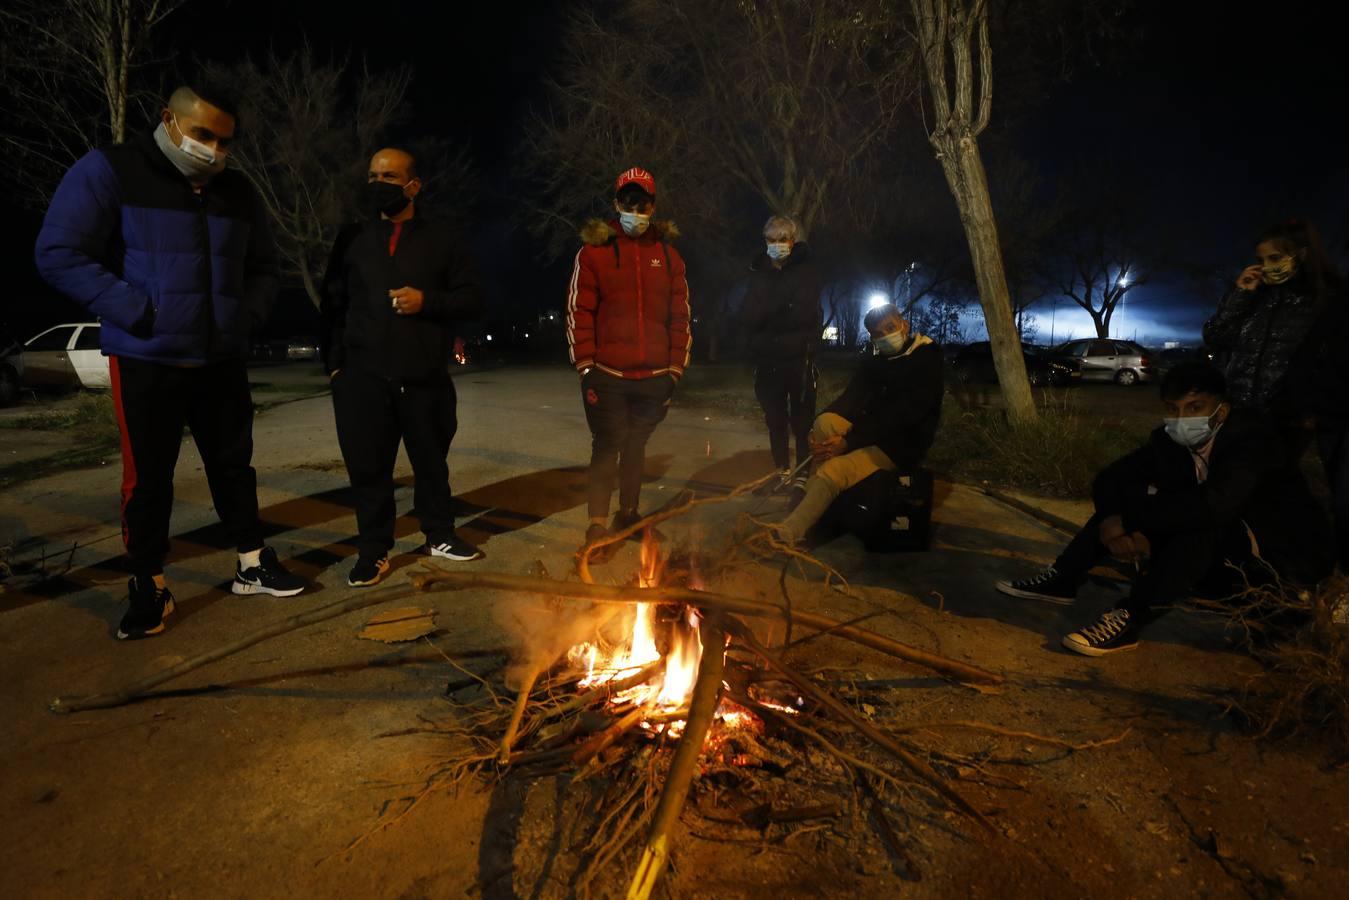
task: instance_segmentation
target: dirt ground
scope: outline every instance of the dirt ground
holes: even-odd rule
[[[583,788],[553,778],[433,793],[384,829],[433,770],[459,751],[445,739],[397,733],[453,715],[443,689],[462,675],[446,660],[480,668],[486,652],[511,643],[489,593],[433,594],[440,628],[427,640],[394,646],[356,640],[364,612],[284,635],[193,673],[129,707],[57,716],[45,708],[55,695],[95,693],[213,647],[281,617],[341,599],[351,526],[330,433],[315,425],[289,456],[259,467],[266,513],[279,527],[272,543],[320,588],[292,605],[222,591],[229,555],[198,522],[210,517],[202,488],[184,484],[179,503],[196,511],[176,533],[173,572],[183,604],[164,637],[130,644],[112,641],[124,580],[105,535],[58,580],[0,596],[0,745],[6,773],[0,787],[0,893],[7,897],[550,897],[567,895],[563,861],[577,832],[564,830],[569,793]],[[661,892],[674,897],[851,896],[872,897],[1335,897],[1349,878],[1349,782],[1314,741],[1256,742],[1222,714],[1224,703],[1254,664],[1228,647],[1219,619],[1177,610],[1158,622],[1137,651],[1093,661],[1060,650],[1059,636],[1107,607],[1120,586],[1106,578],[1092,583],[1073,608],[1000,597],[990,584],[1051,561],[1065,536],[965,486],[940,485],[933,550],[923,554],[868,555],[849,537],[822,547],[820,557],[847,575],[863,602],[794,578],[788,586],[798,607],[847,620],[883,605],[891,612],[868,622],[877,632],[1003,673],[1007,683],[994,693],[957,686],[858,646],[827,637],[807,644],[795,661],[845,668],[884,696],[876,721],[936,726],[910,736],[916,744],[988,757],[956,785],[996,826],[987,834],[962,817],[917,800],[895,824],[913,867],[886,856],[863,820],[704,835],[688,814]],[[461,387],[461,419],[479,419],[456,443],[462,489],[476,516],[463,530],[489,552],[482,568],[523,574],[538,560],[562,577],[581,525],[583,433],[570,391],[555,395],[504,376]],[[721,421],[692,409],[674,412],[664,429],[671,458],[654,457],[646,496],[658,500],[683,486],[734,485],[766,467],[762,438],[753,424]],[[25,521],[33,534],[115,533],[115,524],[56,513],[97,490],[71,474],[7,497],[3,521]],[[671,542],[698,543],[721,534],[740,511],[771,512],[774,501],[745,500],[708,508],[666,529]],[[1020,740],[939,727],[964,719],[1081,742],[1126,735],[1110,746],[1073,753]],[[317,400],[300,402],[258,420],[260,447],[325,412]],[[714,587],[743,596],[778,597],[778,570],[744,571]],[[636,570],[631,546],[602,572],[616,583]],[[492,425],[529,419],[538,419],[505,442]],[[1060,501],[1052,511],[1081,522],[1086,507]],[[622,894],[630,860],[601,889]],[[415,524],[400,524],[400,548],[411,548]],[[405,578],[412,558],[404,556],[394,579]]]

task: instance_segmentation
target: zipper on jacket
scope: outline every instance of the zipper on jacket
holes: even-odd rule
[[[641,246],[639,242],[634,240],[633,244],[636,263],[635,268],[637,300],[637,327],[638,351],[642,360],[646,357],[645,335],[643,285],[643,275]]]
[[[206,321],[206,336],[205,361],[210,362],[215,328],[213,293],[213,271],[211,238],[206,207],[205,187],[193,192],[197,202],[198,216],[202,231],[205,249],[206,284],[204,294],[204,310]],[[252,311],[245,311],[245,316],[249,315]]]

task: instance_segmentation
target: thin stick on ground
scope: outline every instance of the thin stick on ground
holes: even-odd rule
[[[498,753],[498,761],[503,764],[509,762],[513,745],[534,685],[541,671],[541,667],[533,664],[527,672],[519,691],[511,718],[502,737]]]
[[[420,590],[501,590],[517,593],[541,593],[602,602],[633,604],[689,605],[702,609],[761,618],[782,618],[784,610],[773,604],[715,593],[676,587],[641,588],[585,584],[501,573],[449,571],[427,564],[422,571],[412,574],[412,581]],[[995,685],[1004,682],[1001,675],[917,648],[831,618],[797,610],[792,615],[794,625],[829,631],[831,636],[847,639],[962,682]]]
[[[588,584],[594,583],[589,570],[589,559],[594,552],[604,547],[620,542],[645,529],[659,523],[682,515],[699,506],[726,502],[750,492],[772,479],[780,477],[777,472],[772,472],[760,478],[735,487],[726,495],[689,499],[686,503],[661,510],[642,519],[628,527],[608,535],[582,547],[577,555],[577,572],[582,581]]]
[[[265,627],[232,642],[189,658],[169,667],[162,669],[109,693],[86,696],[60,696],[51,701],[49,708],[51,712],[64,713],[121,706],[143,695],[150,690],[181,675],[244,650],[274,637],[358,610],[413,596],[416,592],[415,588],[400,587],[382,592],[362,593],[288,618]]]
[[[726,640],[723,617],[715,612],[704,617],[700,625],[700,635],[704,651],[700,660],[685,727],[671,762],[662,792],[653,815],[645,847],[627,893],[628,900],[645,900],[649,898],[668,861],[670,829],[683,807],[694,772],[721,696]]]
[[[1080,751],[1096,749],[1122,743],[1133,730],[1128,729],[1109,738],[1075,743],[1058,738],[1025,731],[1012,730],[976,721],[954,720],[912,725],[894,726],[887,726],[893,733],[911,733],[930,730],[952,729],[971,730],[1022,740],[1026,740],[1070,751]]]
[[[736,628],[736,637],[757,654],[765,663],[818,702],[829,709],[880,747],[893,755],[950,803],[992,832],[994,828],[991,822],[929,766],[909,750],[856,714],[851,708],[787,666],[760,644],[746,628]]]

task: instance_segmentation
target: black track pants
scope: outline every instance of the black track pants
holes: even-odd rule
[[[763,411],[769,434],[772,457],[777,470],[791,468],[788,443],[789,434],[795,438],[797,466],[810,456],[808,436],[815,417],[816,395],[816,382],[813,366],[803,360],[780,365],[760,365],[755,372],[754,388],[756,397]]]
[[[619,485],[620,510],[635,511],[638,506],[647,442],[657,426],[666,416],[674,388],[674,379],[667,374],[641,379],[621,378],[593,369],[580,381],[587,423],[592,434],[592,452],[589,470],[588,509],[591,518],[607,518],[615,479]]]
[[[332,394],[339,442],[353,492],[359,535],[357,545],[360,555],[373,560],[383,556],[393,547],[396,513],[393,475],[400,441],[405,445],[414,473],[414,506],[421,528],[430,543],[439,543],[454,535],[454,521],[447,460],[450,445],[457,429],[456,392],[449,376],[436,381],[403,383],[353,368],[344,368],[332,380]]]
[[[242,359],[197,367],[180,367],[120,357],[109,358],[112,394],[121,436],[123,470],[122,493],[122,533],[132,572],[143,577],[162,573],[169,546],[169,528],[173,499],[173,476],[185,427],[189,427],[201,458],[215,508],[230,537],[242,553],[263,547],[256,492],[256,474],[251,465],[253,410],[246,369]]]

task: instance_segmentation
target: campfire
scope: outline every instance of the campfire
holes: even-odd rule
[[[575,683],[578,690],[628,684],[650,670],[656,671],[646,680],[610,693],[604,704],[614,714],[636,709],[646,710],[637,727],[654,735],[681,736],[700,665],[704,652],[726,652],[726,646],[704,648],[700,633],[701,616],[694,606],[671,607],[665,616],[659,605],[637,602],[629,609],[630,627],[624,629],[625,640],[615,645],[605,645],[602,640],[586,641],[570,647],[565,658],[571,667],[586,674]],[[713,747],[724,747],[731,732],[743,731],[750,735],[763,734],[763,721],[749,709],[724,696],[717,707],[703,747],[705,753]],[[639,590],[658,587],[663,569],[659,544],[648,529],[641,544]],[[798,710],[764,695],[755,700],[789,715]],[[738,753],[738,762],[750,765],[751,757]],[[731,687],[723,680],[724,691]]]
[[[488,689],[488,698],[464,707],[465,734],[477,749],[452,768],[451,777],[568,774],[581,780],[602,776],[609,784],[590,813],[601,823],[576,880],[578,891],[647,832],[628,897],[648,897],[668,860],[671,833],[696,778],[735,786],[749,805],[735,814],[748,823],[801,822],[844,815],[837,778],[856,771],[848,766],[830,766],[817,778],[802,775],[803,761],[814,758],[811,741],[907,792],[915,775],[939,797],[984,825],[988,821],[918,755],[879,730],[849,703],[835,697],[816,680],[789,667],[762,643],[741,616],[780,615],[779,608],[704,591],[692,558],[681,558],[679,584],[669,585],[666,562],[648,521],[643,534],[638,575],[630,585],[609,587],[590,583],[584,551],[578,565],[583,584],[434,569],[413,577],[420,588],[435,589],[451,582],[543,593],[558,588],[550,606],[529,615],[576,620],[578,610],[558,605],[557,595],[590,600],[591,633],[544,660],[526,661],[513,705]],[[992,684],[999,676],[926,654],[849,624],[800,613],[799,622]],[[846,738],[823,736],[841,725],[897,758],[909,772],[902,778],[842,747]]]
[[[576,817],[571,830],[584,836],[571,850],[578,863],[568,879],[571,890],[585,897],[604,874],[609,892],[616,862],[632,861],[629,898],[648,898],[667,865],[681,811],[701,820],[703,837],[719,828],[819,828],[821,819],[837,828],[874,834],[889,858],[917,871],[892,815],[911,817],[915,798],[923,798],[922,808],[951,810],[980,828],[993,830],[991,821],[951,783],[957,778],[995,785],[982,757],[910,742],[912,734],[946,728],[984,732],[1071,752],[1114,743],[1124,736],[1081,744],[970,721],[913,724],[885,718],[883,695],[869,692],[851,675],[799,668],[787,658],[802,642],[825,636],[861,645],[960,684],[986,689],[1003,681],[995,673],[917,648],[859,626],[882,610],[845,622],[795,608],[706,590],[698,572],[714,577],[742,563],[786,556],[824,569],[829,584],[838,574],[798,550],[782,546],[761,531],[713,559],[685,550],[664,561],[652,526],[719,498],[687,500],[583,549],[577,559],[577,581],[476,571],[451,571],[429,564],[410,578],[419,591],[471,590],[503,592],[519,605],[528,597],[545,598],[523,614],[537,630],[564,635],[561,644],[517,655],[514,703],[491,681],[448,660],[467,676],[455,684],[455,720],[427,731],[453,738],[465,749],[431,774],[422,790],[379,828],[396,821],[432,790],[452,788],[476,776],[491,782],[563,776]],[[590,552],[643,532],[639,571],[628,585],[595,584],[588,566]],[[754,620],[769,620],[780,644],[750,626]],[[756,488],[757,481],[733,490],[731,499]],[[475,692],[469,699],[456,699],[460,688]]]

